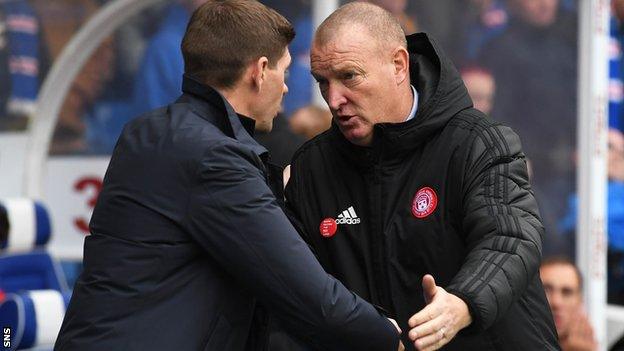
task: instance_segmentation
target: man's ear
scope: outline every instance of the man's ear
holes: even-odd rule
[[[409,54],[404,47],[398,46],[393,52],[392,56],[392,60],[394,67],[394,72],[396,80],[397,85],[402,83],[408,78],[409,74]]]
[[[252,62],[251,67],[252,73],[251,71],[251,76],[255,89],[260,90],[264,82],[265,81],[269,63],[268,62],[268,57],[263,56]]]

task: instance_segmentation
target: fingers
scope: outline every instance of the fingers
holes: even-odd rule
[[[436,284],[434,279],[432,275],[427,274],[423,277],[422,284],[423,292],[426,303],[429,304],[435,295],[437,290]]]
[[[416,341],[418,339],[426,337],[433,334],[439,333],[440,330],[445,330],[446,320],[441,316],[422,324],[417,326],[409,331],[408,336],[412,341]]]
[[[408,321],[408,325],[412,328],[414,328],[429,321],[434,319],[435,317],[439,315],[438,308],[435,304],[430,304],[420,311],[412,316]]]
[[[405,348],[402,342],[400,340],[399,342],[398,351],[405,351]]]
[[[414,342],[414,346],[415,346],[417,350],[436,350],[442,347],[447,342],[447,338],[445,330],[443,326],[442,328],[434,333],[428,335],[418,339]]]

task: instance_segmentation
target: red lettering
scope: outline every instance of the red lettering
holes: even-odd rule
[[[83,177],[78,180],[74,185],[74,190],[78,192],[82,193],[90,189],[92,190],[92,196],[87,199],[87,206],[91,209],[93,209],[97,201],[100,192],[102,187],[102,179],[97,177]],[[74,224],[77,228],[79,230],[86,235],[89,234],[89,229],[88,220],[83,217],[76,217],[74,220]]]

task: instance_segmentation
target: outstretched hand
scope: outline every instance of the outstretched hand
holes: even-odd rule
[[[472,318],[469,313],[466,303],[458,297],[448,292],[441,287],[436,285],[434,278],[428,274],[423,277],[422,284],[425,301],[428,305],[410,318],[408,322],[410,329],[408,336],[414,343],[417,350],[436,350],[451,341],[456,334],[462,329],[468,326],[472,322]]]

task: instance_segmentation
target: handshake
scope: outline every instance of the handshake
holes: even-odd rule
[[[409,319],[408,324],[410,329],[408,333],[408,338],[414,345],[417,350],[429,351],[439,349],[452,340],[455,335],[462,329],[468,326],[472,321],[468,308],[465,302],[456,296],[445,291],[442,287],[436,286],[434,278],[430,275],[424,275],[422,283],[424,295],[427,306]],[[388,318],[395,326],[399,334],[403,333],[395,320]],[[403,343],[399,342],[398,351],[406,350]]]

